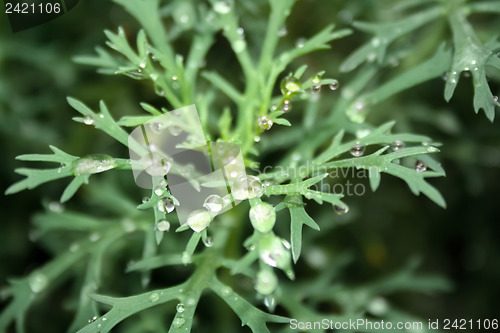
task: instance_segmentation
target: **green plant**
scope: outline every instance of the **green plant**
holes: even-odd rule
[[[446,290],[448,283],[439,277],[415,275],[416,262],[381,280],[360,287],[344,288],[337,275],[350,258],[340,256],[318,275],[296,282],[292,264],[299,261],[303,249],[314,242],[314,234],[303,230],[305,226],[326,233],[332,225],[316,223],[306,210],[306,202],[331,205],[337,214],[345,214],[350,211],[341,194],[326,190],[340,180],[327,177],[338,169],[354,169],[367,172],[371,189],[377,190],[383,173],[402,179],[416,195],[423,194],[440,206],[446,207],[445,198],[426,180],[446,175],[443,168],[430,154],[438,152],[438,143],[425,136],[409,133],[391,133],[396,121],[390,120],[378,126],[365,121],[379,105],[403,91],[446,74],[444,97],[450,101],[462,71],[471,72],[474,86],[474,111],[483,110],[492,121],[498,102],[488,87],[486,72],[497,78],[500,62],[495,53],[500,47],[496,39],[483,45],[467,18],[471,14],[500,12],[498,2],[434,1],[407,1],[392,10],[398,19],[391,22],[354,22],[354,28],[375,35],[343,61],[339,70],[350,73],[341,85],[323,71],[308,73],[307,65],[297,66],[296,60],[317,50],[328,49],[331,42],[352,34],[350,29],[336,30],[330,25],[291,48],[279,52],[280,35],[294,4],[293,0],[269,0],[269,12],[264,35],[260,38],[258,28],[244,30],[240,25],[241,16],[259,10],[260,3],[239,4],[221,0],[208,3],[177,1],[161,6],[159,0],[114,0],[138,21],[141,27],[133,44],[129,40],[132,34],[120,27],[117,32],[106,31],[107,45],[119,54],[97,47],[97,55],[76,57],[76,62],[98,67],[101,73],[115,75],[122,74],[138,80],[148,80],[165,104],[157,106],[140,103],[146,114],[124,116],[116,122],[102,100],[98,112],[74,98],[68,98],[69,104],[83,116],[74,120],[101,130],[129,149],[129,133],[123,128],[139,126],[171,109],[196,104],[207,141],[235,142],[241,148],[246,166],[257,174],[254,191],[263,195],[247,196],[250,208],[244,203],[198,228],[181,226],[174,232],[167,232],[176,219],[167,206],[176,201],[165,187],[153,189],[143,204],[134,203],[112,183],[96,184],[90,190],[94,200],[109,210],[108,216],[63,211],[58,203],[47,204],[47,212],[35,216],[35,224],[41,234],[66,231],[70,241],[52,245],[56,257],[24,278],[11,280],[10,292],[13,299],[0,317],[0,331],[4,331],[15,319],[18,331],[23,331],[24,320],[30,305],[55,284],[84,272],[74,319],[68,330],[82,332],[106,332],[136,313],[145,313],[129,330],[144,331],[151,327],[158,331],[166,331],[161,316],[149,309],[170,302],[160,313],[172,316],[169,332],[189,331],[194,324],[195,312],[202,296],[219,296],[252,332],[267,332],[269,323],[288,323],[288,317],[304,321],[317,321],[327,318],[338,321],[367,317],[367,312],[388,320],[410,320],[412,316],[384,303],[384,311],[373,310],[381,295],[401,290],[413,290],[427,292]],[[98,154],[77,157],[51,146],[52,154],[20,155],[19,160],[58,163],[53,169],[16,169],[25,178],[8,188],[6,193],[11,194],[62,178],[73,177],[59,200],[66,203],[92,175],[113,170],[132,170],[130,159]],[[185,282],[114,298],[100,294],[104,262],[119,262],[142,243],[142,258],[127,267],[128,274],[140,273],[142,288],[148,288],[153,270],[169,266],[188,266]],[[208,53],[220,32],[227,40],[241,69],[242,88],[238,81],[240,76],[203,67]],[[418,39],[412,46],[400,40],[406,36],[420,37],[416,31],[431,22],[451,28],[450,41]],[[339,304],[343,314],[319,314],[316,305],[323,301]],[[335,94],[333,107],[322,104],[324,85]],[[265,155],[284,151],[269,172]],[[174,47],[187,39],[190,45],[183,56]],[[254,289],[267,308],[267,312],[254,305]],[[248,278],[254,288],[235,283],[238,275]],[[284,316],[272,314],[278,304]],[[144,236],[140,239],[125,240],[137,233]],[[169,30],[164,27],[163,15],[171,26]],[[392,69],[396,62],[407,64]],[[290,221],[282,213],[289,211]],[[277,131],[277,125],[288,126]]]

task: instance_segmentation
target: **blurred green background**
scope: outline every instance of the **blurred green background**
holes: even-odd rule
[[[420,271],[442,275],[452,281],[453,291],[441,295],[401,294],[391,296],[392,301],[422,318],[500,318],[496,296],[500,294],[500,227],[500,123],[489,123],[483,113],[475,116],[472,106],[472,87],[470,78],[463,77],[451,102],[447,104],[443,98],[443,80],[434,80],[405,92],[377,106],[367,120],[376,125],[391,119],[397,120],[396,131],[409,131],[429,136],[444,144],[438,157],[447,172],[447,177],[431,181],[446,198],[448,208],[443,210],[424,197],[415,197],[403,182],[385,175],[377,193],[368,192],[363,196],[346,198],[351,211],[340,219],[329,210],[312,204],[307,208],[317,220],[329,220],[334,228],[320,235],[316,246],[331,256],[350,250],[355,259],[345,272],[344,283],[355,285],[381,277],[404,265],[410,258],[419,257],[422,263]],[[0,15],[0,128],[1,146],[0,184],[2,191],[20,178],[13,170],[26,164],[15,160],[16,155],[28,153],[49,153],[49,143],[75,155],[102,153],[127,158],[127,150],[92,128],[71,121],[76,112],[67,105],[65,96],[73,96],[94,107],[103,98],[115,116],[140,113],[138,102],[145,101],[159,107],[164,106],[149,83],[120,77],[98,75],[94,69],[74,64],[71,59],[75,55],[92,53],[95,45],[102,45],[104,41],[103,29],[115,30],[120,24],[128,31],[135,31],[138,25],[118,6],[108,1],[82,1],[70,12],[55,20],[34,28],[13,34],[4,13]],[[25,275],[50,258],[50,253],[35,242],[30,222],[32,214],[42,209],[42,203],[58,199],[67,182],[57,181],[30,191],[2,197],[0,204],[1,219],[0,230],[0,286],[5,286],[7,278]],[[288,34],[281,42],[282,47],[291,47],[299,37],[306,37],[332,22],[341,27],[349,26],[353,19],[371,21],[392,19],[388,10],[395,1],[344,1],[300,0],[288,21]],[[353,35],[333,43],[331,50],[319,51],[298,60],[294,69],[306,62],[312,71],[326,70],[329,76],[338,78],[341,84],[357,73],[338,73],[339,64],[353,49],[370,37],[357,31]],[[60,311],[67,292],[62,286],[54,298],[45,300],[46,308],[34,310],[28,328],[57,319],[63,326],[71,320],[71,311]],[[258,50],[266,9],[238,1],[247,13],[242,19],[250,46]],[[235,60],[227,57],[230,48],[220,35],[207,60],[207,66],[225,71],[239,68]],[[500,16],[485,16],[473,20],[485,42],[500,28]],[[416,32],[419,38],[431,44],[451,36],[446,26],[435,24]],[[126,182],[127,196],[139,203],[143,193],[134,187],[132,175],[122,173],[119,177],[105,175],[93,178],[94,183],[108,177],[113,182]],[[77,210],[84,210],[89,194],[85,186],[67,206]],[[387,70],[388,77],[413,65],[422,55],[409,54],[397,67]],[[321,98],[322,109],[326,113],[335,97],[335,93],[324,93]],[[312,268],[305,258],[297,267],[298,277]],[[491,82],[494,96],[500,94],[499,83]],[[6,301],[5,289],[0,289],[0,301]],[[429,56],[432,49],[426,50],[424,41],[421,53]],[[186,41],[180,40],[177,46],[183,51]]]

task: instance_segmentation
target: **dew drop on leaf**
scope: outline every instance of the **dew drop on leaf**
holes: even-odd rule
[[[358,157],[363,156],[365,150],[365,146],[360,144],[355,144],[350,150],[350,154],[355,157]]]
[[[40,273],[34,273],[29,279],[29,284],[30,288],[33,293],[38,293],[44,290],[48,284],[48,280],[46,276],[44,274]]]
[[[177,303],[176,310],[177,312],[182,313],[185,311],[185,305],[183,303],[179,303],[178,305]]]
[[[287,75],[281,82],[280,85],[280,89],[283,95],[284,95],[296,92],[301,89],[301,85],[298,79],[297,79],[291,75]]]
[[[276,301],[274,296],[270,295],[269,295],[264,298],[264,304],[268,310],[268,311],[273,312],[274,312],[276,305]]]
[[[405,143],[401,141],[398,140],[397,142],[396,140],[392,146],[392,149],[395,151],[397,151],[401,149],[405,148]]]
[[[258,125],[260,129],[264,130],[268,130],[272,127],[273,123],[272,119],[271,121],[267,116],[261,116],[263,117],[259,117],[258,121]]]
[[[93,118],[89,116],[85,116],[83,119],[83,123],[86,125],[92,125],[94,124],[94,120]]]
[[[340,85],[338,80],[335,80],[329,84],[329,86],[330,90],[334,91],[338,89]]]
[[[211,237],[210,236],[206,238],[203,242],[205,246],[206,247],[208,247],[209,248],[213,246],[213,241]]]
[[[250,199],[262,196],[264,192],[264,188],[259,178],[258,177],[249,175],[250,176],[243,177],[238,180],[235,180],[232,187],[232,191],[233,197],[237,200],[243,200]]]
[[[168,128],[169,133],[173,136],[179,136],[182,132],[182,128],[178,126],[174,125],[169,127]]]
[[[191,263],[191,256],[188,252],[184,251],[182,254],[181,260],[183,264],[186,264],[184,265]]]
[[[306,43],[306,39],[304,38],[299,38],[296,42],[296,44],[295,44],[297,48],[301,48],[304,47],[305,43]]]
[[[175,318],[172,323],[173,327],[177,328],[181,328],[184,324],[185,323],[185,319],[181,318]]]
[[[273,206],[265,202],[261,202],[250,209],[249,213],[249,217],[253,227],[256,230],[263,233],[266,233],[272,230],[275,224],[276,219],[276,215],[275,210]]]
[[[336,214],[339,215],[343,215],[348,213],[349,212],[349,208],[347,206],[333,205],[333,209]]]
[[[212,194],[205,199],[203,206],[205,208],[209,211],[215,213],[217,213],[221,211],[223,207],[224,203],[223,198],[220,196],[216,194]]]
[[[208,212],[204,210],[196,210],[192,212],[191,212],[188,217],[187,219],[187,223],[190,228],[196,232],[200,232],[204,230],[204,229],[208,227],[212,220],[212,217],[209,212]]]
[[[167,233],[170,229],[170,223],[166,220],[159,220],[157,224],[157,230],[164,232],[167,231]]]
[[[418,160],[415,165],[415,170],[418,172],[423,172],[427,170],[427,167],[424,162],[423,162],[419,160]]]
[[[279,36],[277,37],[282,37],[286,36],[288,32],[287,29],[286,25],[282,25],[278,30],[277,35]]]
[[[227,286],[224,286],[221,290],[221,292],[222,296],[227,297],[231,295],[233,291],[231,287]]]
[[[160,297],[158,293],[154,292],[150,294],[149,298],[150,302],[154,303],[158,301]]]
[[[219,0],[214,3],[213,6],[214,11],[220,14],[226,14],[230,12],[231,11],[231,7],[230,3],[226,0]]]
[[[110,156],[103,154],[91,154],[84,157],[80,158],[73,162],[73,174],[76,175],[89,174],[93,174],[103,172],[112,169],[116,166],[116,161]]]
[[[53,201],[52,203],[51,201],[48,207],[50,211],[56,213],[60,213],[64,211],[64,206],[59,202]]]

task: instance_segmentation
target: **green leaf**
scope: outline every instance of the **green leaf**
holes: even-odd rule
[[[229,288],[214,278],[210,284],[210,288],[229,305],[242,321],[242,326],[247,326],[251,329],[253,333],[268,333],[270,332],[265,323],[288,323],[289,319],[288,318],[266,313],[258,309],[234,292],[230,292],[229,296],[226,290]]]
[[[302,242],[302,228],[304,224],[315,230],[319,231],[321,229],[314,220],[308,215],[303,206],[290,206],[289,208],[291,220],[291,247],[293,259],[295,263],[298,261],[301,252]]]
[[[493,122],[495,115],[495,107],[500,106],[498,102],[494,97],[488,85],[485,67],[488,65],[500,70],[500,61],[495,53],[500,49],[500,44],[496,38],[483,45],[475,33],[473,28],[467,20],[461,8],[453,8],[449,14],[449,19],[453,34],[454,49],[453,62],[450,70],[447,76],[444,95],[447,102],[451,99],[458,83],[462,72],[469,71],[472,75],[474,87],[474,109],[477,114],[481,108],[489,120]]]
[[[357,22],[353,23],[354,27],[362,31],[376,35],[370,41],[361,46],[356,50],[341,64],[340,69],[343,72],[351,71],[366,61],[372,62],[376,59],[380,65],[384,60],[387,47],[395,40],[424,25],[436,19],[442,15],[442,9],[438,7],[434,7],[427,10],[419,12],[413,15],[394,22],[375,23]]]

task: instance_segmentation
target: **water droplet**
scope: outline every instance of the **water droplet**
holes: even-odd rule
[[[171,77],[172,81],[177,81],[178,79],[179,78],[175,75],[174,75]]]
[[[160,297],[158,293],[154,292],[150,294],[149,298],[150,302],[154,303],[158,301]]]
[[[150,198],[145,196],[145,197],[142,198],[142,203],[147,203],[150,199]]]
[[[275,291],[278,285],[278,280],[276,276],[272,270],[270,269],[266,269],[257,273],[256,281],[255,286],[255,290],[259,293],[263,295],[268,295]]]
[[[164,193],[165,189],[161,186],[159,186],[155,188],[154,192],[157,196],[161,196]]]
[[[222,197],[216,194],[211,194],[213,195],[208,196],[205,201],[203,205],[204,208],[211,212],[216,213],[220,212],[222,210],[224,203]]]
[[[220,14],[226,14],[230,12],[231,10],[231,6],[229,2],[230,1],[223,0],[219,0],[214,3],[213,6],[214,11]]]
[[[193,298],[188,298],[186,302],[186,305],[190,307],[196,305],[196,300]]]
[[[249,212],[249,217],[251,222],[254,229],[260,231],[258,232],[266,233],[272,230],[275,224],[276,218],[276,214],[275,210],[273,206],[265,202],[261,202],[251,208]]]
[[[101,237],[99,233],[95,232],[93,233],[89,236],[89,240],[92,242],[97,242],[100,238]]]
[[[495,96],[497,95],[493,96],[493,99],[496,104],[499,100],[499,96]]]
[[[154,176],[162,177],[166,175],[170,170],[172,163],[170,159],[170,158],[163,156],[153,154],[153,156],[152,160],[148,160],[144,162],[146,171],[149,175]],[[150,157],[149,156],[145,157],[145,158],[149,159]]]
[[[115,168],[117,164],[116,163],[115,159],[110,156],[103,154],[91,154],[84,157],[80,158],[73,162],[73,175],[92,174],[103,172]]]
[[[276,305],[275,297],[271,295],[269,295],[264,298],[264,304],[268,310],[268,311],[273,312],[274,312]]]
[[[418,172],[423,172],[427,170],[427,167],[424,162],[423,162],[419,160],[418,160],[415,165],[415,170]]]
[[[139,64],[139,67],[144,69],[145,68],[147,63],[147,59],[143,59]]]
[[[270,106],[269,110],[272,112],[276,111],[278,107],[276,107],[278,106],[274,104]]]
[[[183,318],[175,318],[172,323],[173,327],[177,328],[181,328],[184,324],[185,323],[185,319]]]
[[[179,136],[183,131],[181,127],[175,125],[168,127],[168,129],[169,133],[173,136]]]
[[[289,249],[287,249],[281,239],[272,234],[265,234],[261,239],[259,245],[259,254],[262,261],[268,265],[274,267],[282,268],[287,268],[290,264],[290,259],[291,257]]]
[[[286,25],[282,25],[278,30],[277,33],[278,37],[282,37],[286,36],[288,32],[287,29]]]
[[[242,27],[238,27],[236,31],[236,33],[241,37],[239,38],[243,38],[245,37],[244,30]]]
[[[106,317],[102,317],[102,321],[106,321],[108,319]]]
[[[60,213],[64,211],[64,206],[59,202],[53,201],[52,203],[51,201],[48,207],[50,211],[56,213]]]
[[[321,81],[321,76],[318,74],[317,74],[313,76],[312,81],[313,84],[319,84]]]
[[[350,154],[355,157],[359,157],[363,155],[365,150],[365,146],[360,144],[355,144],[350,150]]]
[[[261,139],[260,136],[255,136],[254,138],[254,142],[257,142],[255,143],[260,142]]]
[[[258,125],[260,129],[264,130],[268,130],[272,127],[273,123],[273,121],[266,116],[263,116],[258,118]]]
[[[262,196],[264,192],[264,188],[259,178],[254,176],[249,175],[233,182],[232,191],[233,197],[237,200],[243,200],[250,199]]]
[[[380,44],[380,39],[376,37],[374,37],[373,39],[372,37],[371,43],[373,47],[378,47]]]
[[[398,140],[397,142],[396,140],[392,146],[392,149],[395,151],[397,151],[401,149],[405,148],[405,143],[401,141]]]
[[[246,44],[245,40],[240,39],[233,42],[232,45],[234,52],[238,54],[239,53],[243,52],[246,48],[247,44]]]
[[[304,47],[305,43],[306,43],[306,39],[304,38],[299,38],[296,42],[296,44],[295,44],[297,48],[301,48]]]
[[[280,89],[282,93],[282,94],[287,95],[292,94],[300,90],[301,89],[301,85],[298,79],[297,79],[291,75],[287,75],[281,82],[280,85]]]
[[[335,80],[329,84],[329,86],[330,90],[334,91],[338,89],[340,85],[338,80]]]
[[[281,110],[286,113],[287,112],[289,112],[291,110],[292,106],[289,102],[290,101],[286,100],[283,102],[287,102],[289,103],[285,103],[282,105]]]
[[[182,313],[185,311],[185,308],[184,304],[180,303],[178,305],[177,303],[176,310],[177,312]]]
[[[175,208],[175,206],[171,198],[166,197],[161,200],[160,200],[157,205],[159,211],[163,212],[164,213],[171,213]]]
[[[163,123],[162,123],[152,122],[154,123],[150,123],[149,126],[151,129],[155,134],[159,134],[163,131],[165,127]]]
[[[376,297],[368,304],[367,311],[376,316],[380,316],[384,315],[387,311],[388,309],[388,305],[386,300],[382,297]]]
[[[96,321],[98,317],[97,316],[93,316],[92,318],[88,320],[88,323],[92,323]]]
[[[207,247],[209,248],[213,246],[213,240],[209,235],[203,242],[206,248]]]
[[[224,286],[221,290],[221,292],[222,296],[227,297],[231,295],[233,291],[231,287],[227,286]]]
[[[317,94],[320,93],[321,90],[321,86],[319,85],[315,86],[313,86],[312,85],[311,90],[313,94]]]
[[[102,325],[100,322],[97,326],[98,330],[99,329],[103,326]]]
[[[333,204],[333,209],[335,213],[335,214],[339,215],[343,215],[349,212],[349,210],[348,206],[334,205]]]
[[[93,125],[94,123],[94,119],[89,116],[85,116],[83,119],[83,123],[86,125]]]
[[[191,229],[195,231],[196,232],[200,232],[204,230],[204,229],[208,227],[212,220],[212,217],[210,213],[204,210],[196,210],[192,212],[191,212],[188,217],[187,219],[187,223]]]
[[[30,288],[33,293],[38,293],[44,290],[47,286],[49,281],[45,275],[41,273],[33,273],[29,279],[29,284]]]
[[[168,232],[170,228],[170,223],[166,220],[159,220],[157,224],[157,230],[164,232],[166,231]]]

